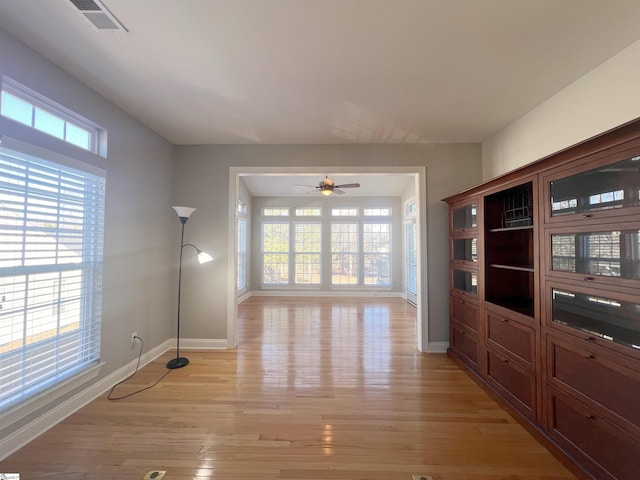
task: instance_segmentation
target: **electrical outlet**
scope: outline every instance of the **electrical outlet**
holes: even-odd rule
[[[132,349],[139,340],[137,337],[138,337],[138,333],[137,332],[131,332],[130,345]]]

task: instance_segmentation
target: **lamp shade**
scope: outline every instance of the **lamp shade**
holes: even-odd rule
[[[321,194],[327,196],[332,194],[332,189],[328,188],[321,190]]]
[[[172,206],[172,207],[180,218],[189,218],[190,216],[196,209],[191,207],[179,206]]]
[[[209,254],[205,252],[201,251],[199,251],[197,255],[198,263],[203,264],[209,262],[213,260],[213,257]]]

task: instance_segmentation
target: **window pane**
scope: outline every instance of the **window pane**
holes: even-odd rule
[[[295,284],[319,284],[321,280],[320,276],[321,254],[321,224],[317,223],[297,223],[295,226],[295,237],[294,241],[295,255]]]
[[[287,208],[264,208],[263,211],[263,216],[289,216],[289,209]]]
[[[237,290],[239,291],[244,290],[247,286],[246,272],[247,266],[247,222],[245,218],[238,218],[237,233],[238,236],[237,241]]]
[[[64,131],[65,123],[63,119],[41,109],[36,107],[35,109],[34,128],[56,137],[60,139],[64,140]]]
[[[4,91],[2,91],[0,100],[1,104],[1,108],[0,112],[2,115],[29,126],[32,126],[33,118],[33,108],[31,104],[19,98]]]
[[[266,284],[287,284],[289,280],[288,264],[289,260],[289,224],[285,223],[265,223],[263,227],[263,282]]]
[[[100,354],[101,282],[104,197],[104,179],[90,174],[0,148],[0,279],[0,353],[2,357],[0,373],[0,410],[9,408],[96,363]]]
[[[67,122],[66,125],[66,141],[72,144],[84,149],[89,150],[91,149],[91,133],[88,131],[71,123]]]
[[[391,224],[387,223],[376,223],[372,224],[364,224],[363,229],[364,273],[364,285],[390,285],[390,274]]]
[[[356,208],[336,208],[332,209],[332,216],[358,216],[358,209]]]
[[[320,208],[296,208],[295,211],[295,215],[298,216],[321,216],[322,214],[322,209]]]
[[[332,269],[332,284],[337,285],[358,285],[358,224],[354,223],[349,224],[332,224],[331,241],[331,245],[332,255],[331,259]]]

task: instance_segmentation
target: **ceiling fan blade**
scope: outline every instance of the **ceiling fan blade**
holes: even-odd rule
[[[318,186],[302,184],[296,184],[295,186],[301,187],[305,187],[318,189],[319,188]]]
[[[349,183],[351,184],[336,185],[335,188],[359,188],[361,184],[357,183]]]
[[[340,195],[344,194],[345,192],[335,187],[334,187],[332,191],[334,193]]]

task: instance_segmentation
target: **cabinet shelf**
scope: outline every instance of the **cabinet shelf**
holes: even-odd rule
[[[505,227],[489,229],[488,231],[492,233],[507,232],[511,231],[528,230],[533,230],[533,225],[528,225],[524,226],[506,227]]]
[[[532,318],[534,317],[534,303],[533,299],[526,297],[505,297],[499,298],[487,298],[486,301],[493,304]]]
[[[534,267],[532,266],[506,265],[508,264],[491,264],[488,266],[495,268],[509,270],[528,272],[534,272]]]

